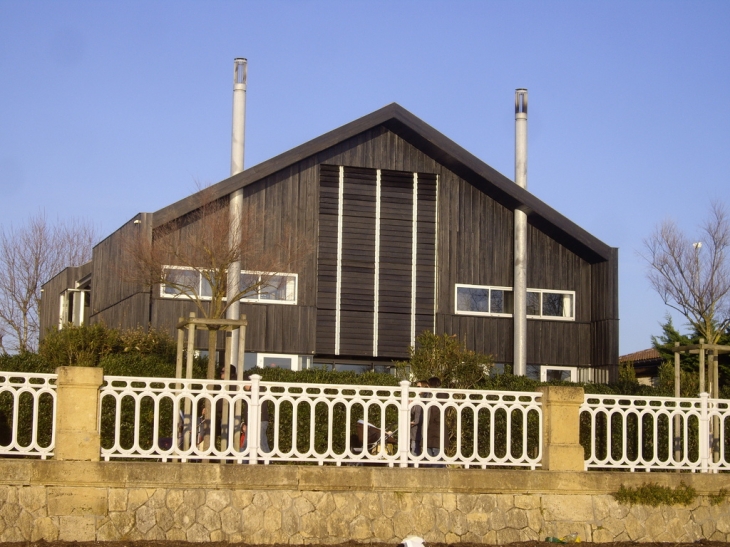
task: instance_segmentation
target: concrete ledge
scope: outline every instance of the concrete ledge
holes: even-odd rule
[[[730,491],[730,474],[597,472],[479,469],[426,469],[375,467],[333,467],[285,465],[258,465],[126,462],[55,461],[0,459],[0,484],[19,486],[81,486],[115,488],[220,488],[255,491],[267,490],[399,492],[495,494],[543,493],[572,494],[604,494],[616,492],[621,485],[636,486],[650,482],[674,488],[682,482],[696,489],[701,496],[716,492],[723,488]]]
[[[691,542],[703,539],[730,542],[730,502],[714,503],[706,496],[730,488],[730,474],[701,474],[455,469],[435,469],[214,464],[22,460],[0,458],[0,543],[50,541],[155,541],[222,542],[256,544],[339,544],[348,542],[396,544],[410,534],[420,535],[428,542],[499,544],[537,540],[576,532],[586,542]],[[622,485],[637,486],[649,482],[675,487],[682,482],[695,488],[700,496],[689,506],[656,507],[620,505],[611,495]]]

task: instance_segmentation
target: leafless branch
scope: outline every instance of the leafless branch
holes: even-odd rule
[[[694,330],[709,343],[716,343],[720,336],[730,325],[730,259],[728,255],[730,247],[730,219],[723,205],[719,203],[714,203],[701,227],[701,233],[697,240],[691,241],[679,229],[674,221],[668,220],[659,225],[651,236],[644,241],[645,251],[642,255],[649,265],[648,279],[666,305],[680,312],[687,320]]]
[[[50,223],[44,212],[32,216],[22,227],[0,227],[0,319],[4,324],[1,329],[10,337],[10,343],[5,342],[11,351],[29,351],[36,348],[39,334],[39,311],[42,285],[67,266],[78,266],[90,260],[93,246],[98,237],[96,227],[89,222],[75,219]]]
[[[297,237],[289,226],[281,226],[251,207],[245,208],[238,222],[231,222],[227,199],[217,200],[210,199],[207,190],[198,192],[200,206],[191,213],[155,230],[152,237],[139,233],[124,242],[124,252],[126,259],[124,278],[151,287],[163,285],[182,298],[192,300],[202,317],[217,319],[225,317],[226,311],[235,301],[261,293],[276,286],[280,279],[276,274],[296,273],[302,262],[311,251],[311,243]],[[242,275],[240,288],[234,295],[228,295],[228,270],[237,264],[240,270],[257,274],[248,276]]]

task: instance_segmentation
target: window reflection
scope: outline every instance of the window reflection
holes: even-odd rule
[[[511,288],[467,285],[456,284],[456,312],[465,314],[486,315],[512,315],[514,310],[514,294]],[[538,289],[529,289],[526,294],[525,312],[530,318],[551,318],[574,319],[574,306],[575,294],[571,291],[554,291]]]

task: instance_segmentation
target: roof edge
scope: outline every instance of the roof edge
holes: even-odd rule
[[[541,230],[561,233],[575,241],[578,247],[599,260],[610,260],[612,248],[533,195],[416,116],[395,102],[339,127],[217,183],[205,190],[212,199],[219,199],[235,191],[363,132],[382,125],[418,147],[461,177],[486,190],[503,204],[512,209],[520,207],[528,211],[528,221]],[[154,229],[190,212],[200,206],[199,191],[153,213],[152,225]]]

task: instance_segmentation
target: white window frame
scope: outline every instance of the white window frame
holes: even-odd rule
[[[278,276],[285,276],[294,278],[293,300],[283,300],[261,299],[261,291],[257,292],[255,297],[242,297],[239,301],[244,303],[265,304],[292,305],[296,305],[298,301],[298,274],[294,273],[285,273],[275,272],[275,273],[241,270],[241,275],[265,275],[273,277]],[[211,296],[203,296],[202,289],[204,280],[198,269],[182,266],[167,265],[162,267],[165,270],[183,270],[196,272],[199,277],[198,287],[196,292],[200,301],[207,301],[211,300]],[[160,297],[167,299],[182,299],[193,300],[194,298],[189,295],[181,293],[173,294],[169,294],[165,292],[166,285],[164,282],[160,284]],[[224,302],[227,299],[223,298]]]
[[[540,366],[540,382],[547,382],[547,373],[549,370],[570,371],[570,377],[569,381],[574,383],[577,382],[577,367],[563,366],[545,365]]]
[[[536,289],[528,288],[526,292],[539,293],[540,296],[539,308],[541,312],[540,315],[527,315],[527,318],[547,320],[568,321],[575,321],[575,291],[544,289]],[[559,294],[565,296],[571,296],[571,303],[570,316],[551,316],[542,314],[543,304],[543,299],[542,295],[546,293]]]
[[[83,326],[86,322],[86,306],[90,290],[87,289],[75,288],[70,288],[65,290],[60,294],[59,301],[59,316],[58,329],[60,330],[69,323],[75,326]],[[68,322],[69,311],[72,319]]]
[[[264,275],[272,277],[281,276],[294,277],[294,288],[293,290],[294,296],[293,300],[278,300],[260,299],[262,292],[260,289],[256,294],[255,297],[242,297],[239,302],[265,304],[273,304],[296,305],[298,300],[298,274],[294,273],[278,273],[258,272],[242,270],[240,274],[253,275]]]
[[[290,359],[292,364],[291,369],[293,371],[297,371],[302,370],[302,361],[301,357],[297,354],[287,354],[265,353],[256,353],[256,367],[261,369],[265,368],[265,362],[266,358],[277,359]]]
[[[512,287],[486,286],[481,285],[461,284],[457,283],[455,286],[454,293],[456,314],[463,315],[488,316],[501,317],[512,317],[513,313],[501,313],[472,311],[458,310],[458,289],[462,288],[479,289],[488,290],[489,294],[487,300],[491,308],[491,290],[497,290],[513,292]]]
[[[538,289],[528,288],[526,292],[540,294],[539,308],[542,314],[538,315],[527,315],[527,319],[535,319],[557,321],[575,321],[576,295],[575,291],[546,289]],[[454,289],[454,296],[455,314],[461,315],[499,317],[512,318],[514,313],[500,313],[458,310],[458,288],[466,288],[481,289],[490,291],[487,299],[491,307],[491,291],[498,290],[508,292],[513,292],[513,287],[493,286],[466,284],[456,283]],[[570,316],[556,316],[542,315],[543,301],[543,293],[558,294],[565,296],[570,296],[571,303]]]

